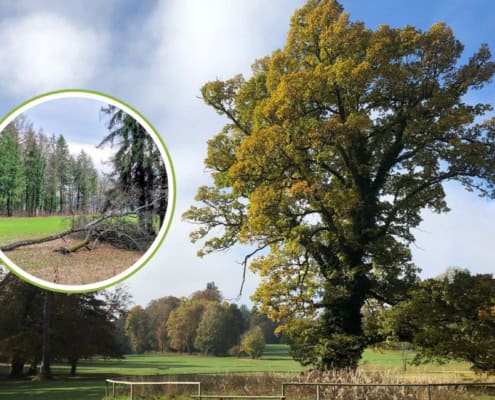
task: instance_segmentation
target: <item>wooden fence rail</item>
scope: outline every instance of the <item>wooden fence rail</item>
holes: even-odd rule
[[[115,389],[116,385],[125,385],[130,387],[129,394],[130,400],[134,400],[134,386],[151,385],[168,385],[197,386],[197,394],[188,396],[197,400],[207,399],[230,400],[252,399],[263,400],[287,400],[287,388],[291,386],[311,386],[316,388],[316,400],[321,400],[321,387],[347,388],[352,387],[400,387],[404,388],[411,387],[416,387],[425,388],[428,396],[428,400],[434,400],[432,393],[432,388],[447,387],[461,388],[477,387],[484,388],[492,387],[495,391],[495,382],[482,382],[468,383],[464,382],[446,383],[430,383],[420,384],[416,383],[366,384],[342,383],[320,382],[311,383],[303,382],[292,382],[282,383],[282,391],[281,395],[249,395],[201,394],[201,382],[183,381],[124,381],[120,380],[106,379],[105,384],[105,395],[110,396],[109,384],[111,384],[111,396],[115,399]]]
[[[112,398],[115,398],[115,385],[118,384],[128,386],[130,387],[129,396],[130,396],[130,400],[134,400],[134,393],[133,386],[154,385],[154,386],[161,385],[172,385],[193,386],[197,386],[197,391],[198,395],[201,395],[201,382],[181,381],[175,381],[177,382],[169,381],[152,381],[148,382],[144,381],[123,381],[119,380],[105,379],[105,396],[109,396],[109,391],[108,384],[112,384]]]
[[[282,394],[283,398],[286,398],[288,386],[313,386],[316,390],[316,400],[321,400],[321,393],[320,388],[325,386],[338,388],[343,387],[422,387],[427,390],[428,400],[433,400],[432,393],[432,388],[439,387],[452,387],[456,388],[463,387],[491,387],[495,388],[495,382],[486,382],[466,383],[462,382],[446,383],[435,383],[415,384],[411,383],[381,384],[365,384],[343,383],[319,382],[312,383],[300,382],[289,382],[287,383],[282,383]]]

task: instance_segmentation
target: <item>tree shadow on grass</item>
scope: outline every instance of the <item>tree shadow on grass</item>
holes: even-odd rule
[[[0,383],[0,400],[34,399],[41,400],[99,400],[104,396],[105,385],[102,380],[59,380],[55,379],[50,381],[4,381]]]

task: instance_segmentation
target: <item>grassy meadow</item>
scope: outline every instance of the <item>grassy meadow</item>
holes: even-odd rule
[[[66,230],[70,227],[71,217],[67,216],[51,216],[47,217],[20,217],[0,218],[0,245],[4,245],[10,243],[20,240],[33,239],[40,238],[52,234]]]
[[[6,365],[0,369],[1,378],[0,382],[0,400],[28,399],[53,400],[65,399],[78,400],[99,400],[103,398],[106,378],[141,380],[200,380],[205,383],[205,393],[232,393],[238,385],[242,389],[251,386],[250,390],[272,390],[274,395],[280,393],[280,382],[297,379],[300,372],[306,369],[290,358],[285,345],[269,345],[260,360],[230,357],[208,357],[197,355],[158,354],[129,355],[121,359],[98,359],[81,361],[77,377],[69,378],[70,366],[63,364],[53,365],[54,381],[24,380],[12,381],[4,377],[9,373]],[[408,366],[406,372],[402,372],[402,359],[400,353],[391,351],[383,352],[367,350],[364,355],[360,372],[363,376],[387,376],[395,382],[465,382],[487,378],[476,376],[470,371],[468,363],[458,362],[438,366],[430,364],[417,367]],[[208,382],[214,385],[215,389],[208,389]],[[487,399],[491,397],[476,397],[476,399]],[[252,384],[257,378],[260,384]]]

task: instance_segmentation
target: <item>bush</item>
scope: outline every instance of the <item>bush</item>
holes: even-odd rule
[[[251,358],[256,359],[260,358],[264,351],[266,342],[261,327],[257,326],[256,327],[248,331],[244,336],[241,342],[241,350],[248,354]]]

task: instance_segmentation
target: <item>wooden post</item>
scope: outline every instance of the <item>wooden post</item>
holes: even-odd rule
[[[130,387],[130,400],[133,400],[133,386],[131,382]]]
[[[112,398],[115,398],[115,382],[112,382]]]
[[[428,385],[428,400],[432,400],[431,387],[431,385]]]
[[[320,400],[320,393],[319,386],[320,385],[316,384],[316,399],[319,400]]]
[[[198,382],[198,399],[201,400],[201,382]]]

